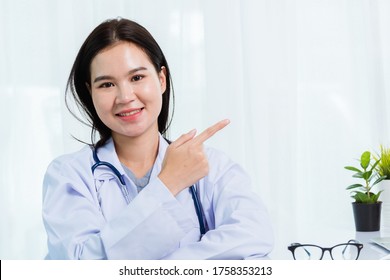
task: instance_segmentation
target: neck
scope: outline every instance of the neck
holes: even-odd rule
[[[154,131],[154,133],[147,133],[146,135],[142,135],[138,137],[129,137],[121,135],[113,135],[115,146],[116,152],[121,163],[125,165],[134,173],[137,178],[143,177],[152,167],[154,163],[158,153],[159,141],[159,136],[158,131]]]

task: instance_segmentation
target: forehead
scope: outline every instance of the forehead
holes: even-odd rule
[[[91,75],[95,71],[99,69],[106,68],[109,70],[109,68],[119,68],[120,66],[127,67],[138,67],[143,66],[149,68],[148,66],[153,66],[149,57],[145,51],[140,47],[137,44],[125,41],[120,41],[98,52],[96,56],[92,59],[90,67],[91,71]]]

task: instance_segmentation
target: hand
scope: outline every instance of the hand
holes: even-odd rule
[[[163,162],[161,171],[158,176],[160,179],[167,187],[171,191],[173,195],[177,195],[182,190],[191,186],[199,180],[207,175],[209,170],[208,165],[208,161],[203,149],[203,143],[231,122],[228,120],[222,120],[202,132],[202,133],[195,137],[196,133],[195,129],[181,136],[168,147]]]

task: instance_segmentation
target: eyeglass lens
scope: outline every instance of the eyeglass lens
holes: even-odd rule
[[[331,252],[333,260],[353,260],[357,259],[358,255],[358,247],[354,245],[348,244],[344,244],[340,245],[334,246]]]
[[[321,248],[316,246],[307,245],[305,246],[296,247],[294,253],[295,259],[300,260],[317,260],[321,259],[322,255],[322,250]]]

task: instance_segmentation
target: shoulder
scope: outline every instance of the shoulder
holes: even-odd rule
[[[208,159],[212,165],[224,166],[234,164],[234,163],[228,155],[224,152],[220,150],[213,147],[207,146],[205,146],[205,152],[208,158]]]
[[[91,161],[92,163],[92,149],[88,146],[84,146],[80,151],[62,155],[56,158],[49,164],[43,179],[43,195],[45,202],[50,197],[57,197],[68,193],[72,193],[77,190],[78,193],[88,194],[88,188],[84,187],[91,185],[87,182],[92,182]]]
[[[238,163],[231,159],[229,155],[222,151],[212,147],[205,146],[205,151],[207,155],[209,162],[209,169],[208,180],[215,183],[220,180],[231,176],[238,173],[246,177],[247,175],[243,168]]]
[[[213,160],[220,161],[221,163],[232,162],[232,161],[226,152],[220,150],[213,147],[212,147],[205,145],[204,149],[208,157]]]
[[[65,168],[73,166],[73,167],[78,168],[82,167],[82,166],[90,164],[92,156],[92,150],[90,146],[86,145],[81,150],[71,153],[66,154],[59,156],[53,160],[52,161],[48,166],[48,170],[53,169],[63,170]]]

